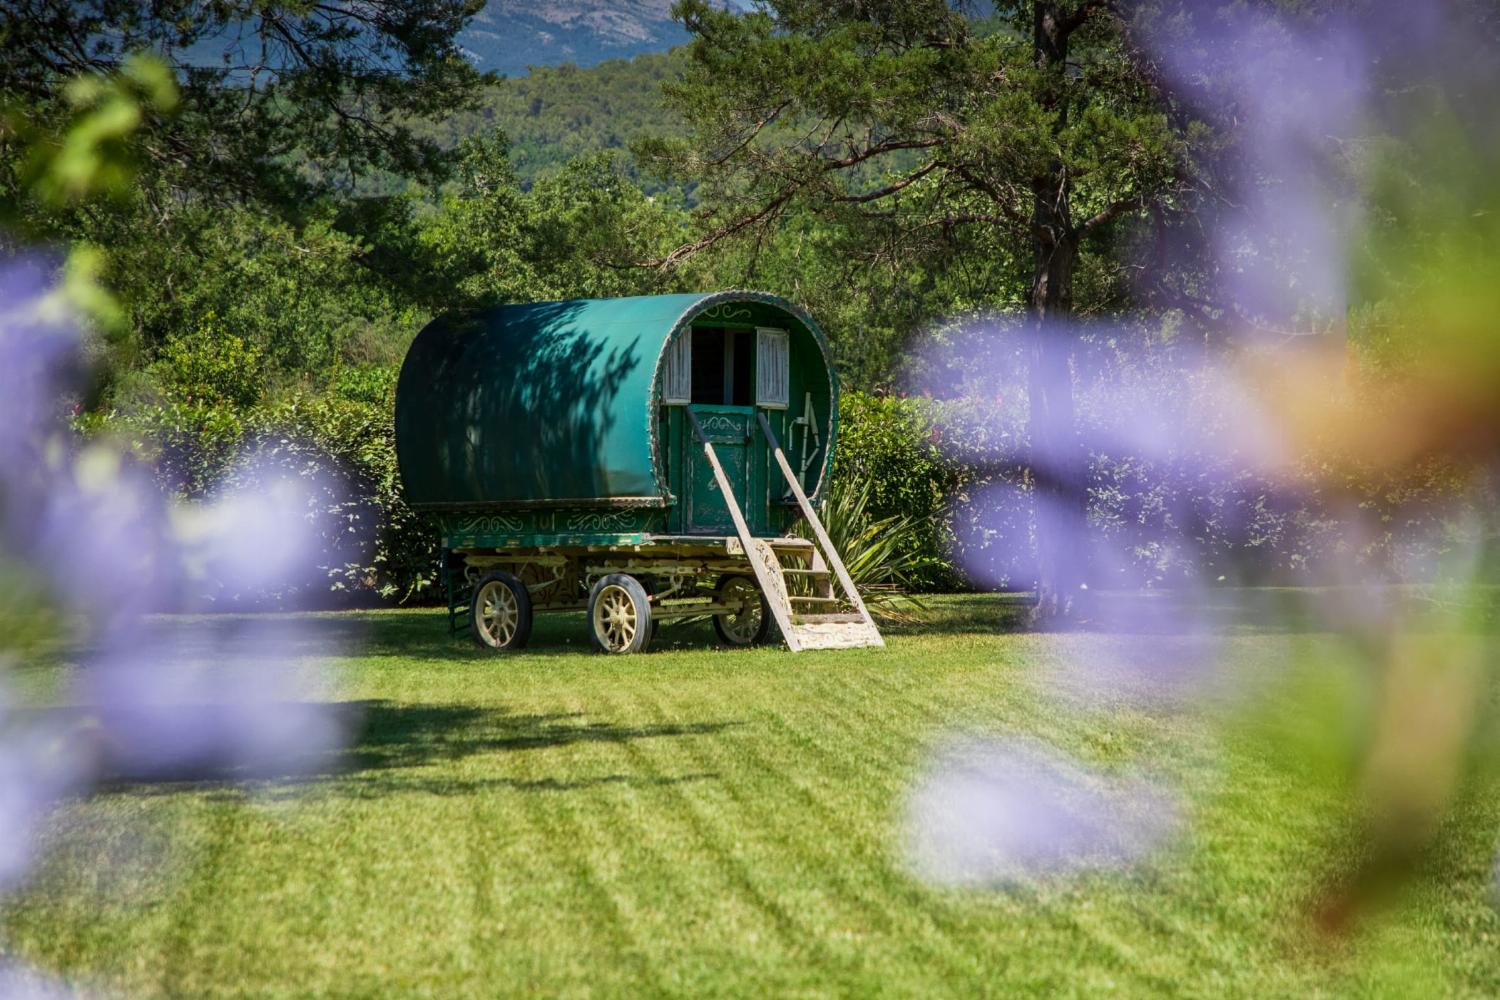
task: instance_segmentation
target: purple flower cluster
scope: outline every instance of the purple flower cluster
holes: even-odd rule
[[[1043,745],[1016,740],[970,741],[953,744],[938,752],[910,798],[906,828],[908,856],[917,875],[936,883],[972,887],[1017,885],[1038,877],[1059,876],[1132,864],[1144,860],[1167,844],[1178,826],[1179,808],[1170,794],[1146,779],[1107,776],[1087,769]]]
[[[103,443],[80,445],[66,422],[82,369],[80,336],[52,289],[53,272],[42,259],[20,259],[0,266],[0,574],[45,591],[60,627],[81,651],[78,666],[69,673],[68,709],[43,713],[18,708],[0,688],[0,894],[19,885],[34,859],[36,829],[56,803],[103,780],[275,778],[309,768],[323,768],[344,740],[342,717],[327,704],[327,682],[308,657],[329,652],[286,616],[164,622],[151,614],[164,609],[193,609],[195,596],[224,586],[261,587],[306,574],[319,484],[273,471],[238,479],[259,485],[192,506],[171,503],[143,471]],[[41,997],[66,995],[63,988],[18,968],[0,968],[0,995]],[[19,611],[0,606],[0,620]]]

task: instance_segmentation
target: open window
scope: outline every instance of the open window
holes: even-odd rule
[[[682,404],[752,406],[754,394],[753,380],[756,349],[753,332],[717,327],[695,327],[679,336],[668,348],[663,375],[662,402],[668,406]]]
[[[703,405],[758,406],[774,409],[785,409],[789,406],[790,383],[789,334],[785,330],[769,328],[750,330],[700,326],[678,335],[668,347],[662,381],[662,402],[666,405]]]

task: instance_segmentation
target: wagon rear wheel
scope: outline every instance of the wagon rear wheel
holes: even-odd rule
[[[533,611],[529,592],[525,584],[510,573],[502,570],[494,570],[482,577],[475,586],[471,606],[470,616],[474,640],[482,647],[495,650],[510,650],[524,648],[529,640],[533,622]]]
[[[628,574],[608,574],[596,582],[591,589],[588,604],[588,614],[591,638],[596,648],[607,653],[618,654],[642,652],[648,647],[654,631],[648,594],[640,582]]]
[[[714,630],[725,644],[736,646],[748,646],[764,643],[769,633],[772,621],[769,604],[752,577],[738,575],[727,575],[720,580],[717,590],[717,603],[740,604],[741,610],[723,612],[713,615]]]

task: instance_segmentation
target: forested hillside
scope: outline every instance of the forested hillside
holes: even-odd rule
[[[634,142],[652,135],[684,135],[686,126],[679,115],[667,107],[662,97],[662,83],[683,71],[687,55],[681,51],[648,54],[629,59],[613,59],[583,70],[573,65],[537,66],[529,75],[506,79],[485,87],[478,98],[479,106],[422,126],[419,130],[451,148],[466,137],[499,131],[510,140],[512,165],[522,186],[527,188],[540,177],[579,157],[606,150],[626,152]],[[642,176],[632,159],[620,160],[627,173],[648,189],[659,187],[661,182]]]
[[[608,59],[620,59],[647,52],[658,52],[687,41],[687,33],[670,17],[671,0],[488,0],[457,39],[466,56],[480,69],[512,76],[524,75],[527,69],[569,63],[586,67]]]

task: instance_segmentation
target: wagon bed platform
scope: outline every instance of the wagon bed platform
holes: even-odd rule
[[[733,536],[642,534],[623,536],[538,535],[494,538],[455,537],[443,539],[455,551],[488,548],[537,551],[570,550],[582,552],[597,550],[657,550],[663,553],[706,555],[717,554],[742,555],[744,551],[740,538]],[[781,551],[808,551],[815,546],[811,540],[795,536],[780,536],[761,539],[774,549]]]
[[[736,536],[711,537],[684,535],[652,535],[646,544],[675,546],[679,545],[708,547],[717,551],[722,550],[731,555],[743,555],[743,546],[740,539]],[[811,550],[815,544],[809,539],[796,536],[781,536],[761,539],[773,548],[779,550]]]

